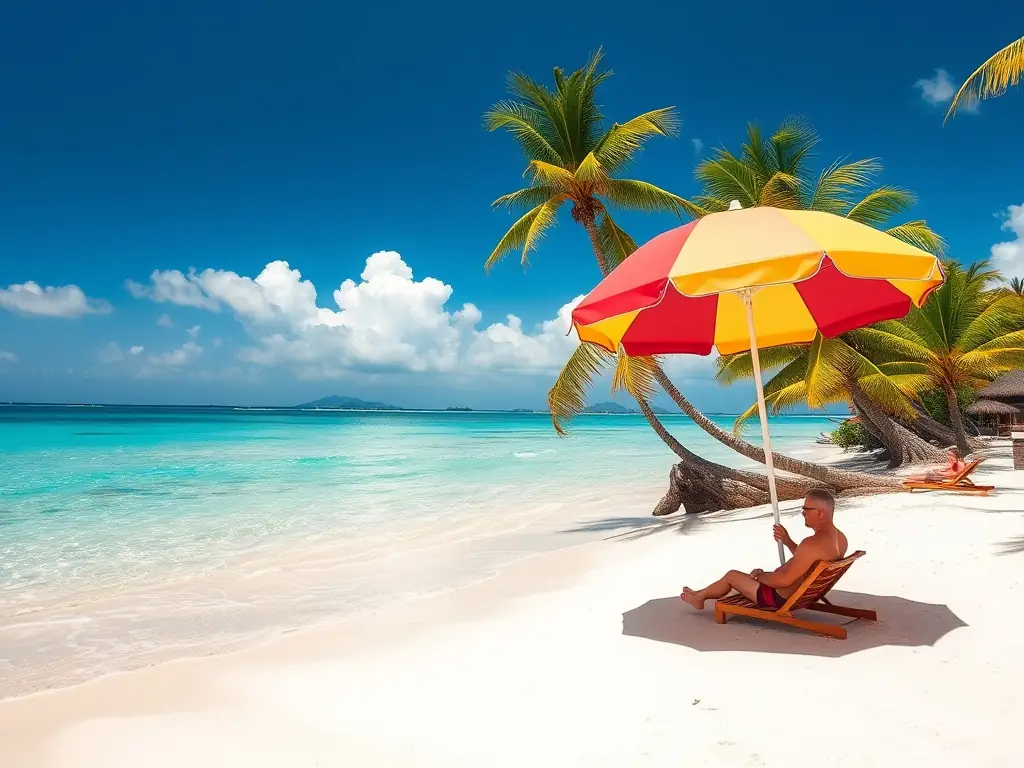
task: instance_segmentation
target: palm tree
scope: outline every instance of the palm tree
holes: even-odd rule
[[[857,414],[865,428],[883,445],[889,456],[889,467],[895,468],[909,462],[937,462],[943,459],[943,452],[909,430],[898,421],[913,422],[920,418],[915,403],[921,388],[929,384],[928,378],[918,373],[904,373],[897,367],[878,366],[847,344],[843,337],[827,339],[818,334],[810,345],[788,345],[765,350],[764,361],[767,367],[779,369],[765,385],[765,400],[772,413],[782,413],[800,405],[820,408],[839,403],[847,404]],[[716,379],[724,384],[753,377],[751,355],[747,352],[718,358]],[[747,421],[758,413],[755,403],[736,419],[734,431],[739,433]]]
[[[697,166],[694,174],[703,187],[702,193],[688,202],[687,209],[700,215],[727,210],[732,200],[739,200],[744,207],[772,206],[781,208],[824,211],[881,229],[893,218],[907,212],[916,201],[916,196],[904,189],[890,185],[875,186],[874,181],[883,167],[876,157],[846,163],[839,159],[816,175],[810,164],[811,152],[820,140],[813,128],[804,119],[792,118],[785,121],[766,139],[754,123],[747,126],[747,139],[738,157],[723,147],[714,150],[711,156]],[[945,242],[922,220],[913,220],[883,229],[888,234],[930,252],[941,253]]]
[[[921,309],[913,308],[905,319],[898,321],[888,321],[849,333],[850,343],[882,369],[899,372],[904,375],[926,377],[928,388],[944,393],[958,448],[966,454],[970,448],[957,396],[957,390],[964,387],[978,391],[1000,374],[1024,366],[1024,306],[1013,296],[989,289],[992,274],[984,261],[965,267],[948,265],[946,280]]]
[[[968,106],[982,99],[1002,95],[1010,85],[1016,86],[1024,74],[1024,37],[1021,37],[995,53],[968,77],[955,95],[950,105],[944,122],[949,120],[960,106]]]
[[[1000,289],[1004,292],[1019,297],[1024,297],[1024,277],[1018,277],[1006,277],[1002,279],[1003,284]]]
[[[747,127],[747,141],[738,157],[724,148],[716,150],[710,158],[699,164],[695,174],[703,186],[702,194],[682,204],[685,211],[695,216],[728,209],[731,200],[738,199],[747,207],[763,205],[828,211],[875,227],[910,208],[916,198],[908,191],[892,186],[873,186],[873,177],[882,170],[879,162],[873,159],[834,163],[816,175],[809,162],[818,138],[810,124],[798,119],[789,119],[766,139],[753,123]],[[612,363],[610,357],[602,363],[602,352],[584,345],[570,358],[549,394],[549,408],[557,430],[562,433],[567,422],[584,408],[588,386],[601,368]],[[679,408],[708,434],[746,457],[764,463],[764,450],[718,427],[681,394],[654,359],[641,364],[653,366],[653,376]],[[876,477],[873,481],[862,473],[842,473],[832,468],[773,453],[774,464],[782,470],[818,480],[842,491],[882,484]],[[884,230],[896,237],[935,253],[945,244],[924,222],[916,219]]]
[[[599,49],[584,67],[566,76],[560,68],[553,69],[554,91],[519,72],[509,73],[509,90],[513,99],[497,103],[483,116],[488,131],[504,129],[511,133],[522,149],[528,164],[524,175],[530,179],[529,186],[498,198],[493,207],[524,211],[498,243],[484,265],[488,271],[511,251],[520,251],[524,267],[547,231],[555,224],[562,205],[572,204],[571,217],[586,229],[603,276],[637,246],[615,223],[608,209],[612,207],[649,212],[680,213],[686,209],[684,200],[648,182],[619,177],[651,137],[677,135],[680,122],[674,106],[646,112],[625,122],[608,125],[595,100],[597,89],[612,73],[597,70],[603,55]]]

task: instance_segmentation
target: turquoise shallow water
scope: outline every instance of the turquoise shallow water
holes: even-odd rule
[[[639,416],[585,416],[576,421],[570,439],[558,439],[544,414],[496,413],[347,412],[115,407],[7,407],[0,408],[0,667],[0,696],[157,660],[172,649],[181,654],[216,647],[481,578],[508,561],[581,541],[588,522],[624,515],[647,515],[663,489],[672,456]],[[825,417],[773,418],[773,437],[779,448],[794,453],[813,451],[813,436],[833,426]],[[680,416],[666,416],[665,423],[691,450],[724,463],[743,462]]]

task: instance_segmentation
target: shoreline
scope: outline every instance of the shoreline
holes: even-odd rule
[[[231,554],[229,571],[215,570],[110,589],[93,587],[78,593],[59,593],[56,605],[37,594],[32,604],[14,609],[6,624],[0,623],[0,637],[5,637],[7,681],[0,685],[0,702],[77,685],[110,675],[183,659],[212,657],[239,652],[281,637],[497,578],[508,566],[603,539],[608,534],[631,529],[640,521],[658,522],[649,514],[666,488],[656,480],[643,489],[573,492],[564,502],[554,498],[544,507],[530,507],[500,518],[483,514],[463,519],[425,523],[398,522],[376,530],[371,538],[309,543],[280,542],[267,551]],[[836,447],[811,443],[795,455],[831,464],[849,457]],[[177,594],[208,595],[203,601],[219,600],[225,608],[204,614],[175,602]],[[122,647],[143,631],[160,637],[159,645],[140,648]],[[130,624],[98,630],[105,616],[138,613]],[[85,663],[74,653],[80,645],[88,652]],[[196,626],[207,626],[206,636],[197,633]],[[738,464],[759,465],[737,456]],[[357,586],[362,583],[375,583],[373,590]],[[324,595],[314,601],[304,595]]]
[[[634,531],[519,561],[484,581],[327,625],[305,628],[229,654],[179,660],[0,702],[0,739],[19,768],[69,768],[130,765],[309,765],[353,761],[360,765],[514,765],[537,755],[569,765],[677,765],[680,749],[697,764],[770,765],[870,764],[870,759],[913,759],[936,765],[960,765],[972,759],[995,766],[1018,764],[1024,750],[1006,737],[1024,674],[1013,661],[1024,648],[1015,618],[985,606],[1020,599],[1015,560],[993,552],[992,545],[1020,534],[1020,515],[984,513],[1018,510],[1024,479],[1000,457],[985,472],[1004,492],[984,499],[918,494],[841,501],[841,521],[855,547],[869,552],[837,589],[854,593],[853,602],[879,608],[879,624],[855,623],[843,642],[745,621],[716,626],[707,613],[683,610],[676,594],[684,582],[705,580],[729,565],[770,561],[770,508],[758,507],[685,519],[651,520]],[[803,740],[772,739],[778,724],[763,721],[763,706],[805,706],[814,699],[830,702],[821,712],[801,714]],[[879,738],[837,742],[852,717]],[[979,595],[973,587],[983,572],[998,580],[993,590]],[[917,710],[914,722],[894,731],[893,717]],[[835,742],[845,745],[831,763],[822,757]],[[528,739],[508,742],[509,733],[532,734]],[[647,626],[627,632],[635,615]],[[783,521],[794,530],[795,508]]]

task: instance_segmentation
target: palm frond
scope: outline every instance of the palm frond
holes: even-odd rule
[[[679,197],[648,182],[630,179],[606,179],[601,188],[601,196],[608,202],[623,209],[657,213],[666,212],[678,215],[686,209],[686,201]]]
[[[615,361],[615,355],[595,345],[585,343],[581,343],[566,362],[548,394],[548,407],[554,428],[560,436],[566,436],[568,422],[583,411],[586,406],[587,396],[595,378]]]
[[[674,106],[644,113],[624,123],[612,125],[608,130],[597,142],[594,152],[598,159],[610,174],[623,170],[627,167],[637,153],[650,138],[658,136],[671,137],[677,136],[682,123]]]
[[[504,128],[508,130],[519,144],[528,160],[540,160],[553,163],[561,162],[560,155],[550,142],[550,136],[545,135],[545,118],[538,110],[516,102],[504,101],[496,104],[484,115],[485,128],[490,132]]]
[[[532,208],[537,206],[556,195],[558,191],[555,187],[548,185],[535,185],[501,196],[492,203],[492,208],[504,208],[512,210],[524,208]]]
[[[813,408],[820,408],[830,403],[847,397],[847,378],[852,375],[855,355],[850,347],[838,339],[826,339],[819,333],[815,337],[808,350],[805,373],[806,393],[807,404]]]
[[[548,185],[556,188],[562,192],[568,192],[572,187],[575,180],[573,173],[558,165],[538,160],[532,160],[523,175],[532,177],[534,184]]]
[[[966,326],[958,335],[956,345],[957,349],[967,352],[978,349],[988,348],[988,345],[1024,327],[1024,311],[1013,297],[997,296],[993,300],[989,300],[982,310],[969,320]]]
[[[874,189],[869,192],[852,206],[846,213],[847,218],[869,226],[877,226],[884,223],[897,214],[903,213],[911,208],[916,200],[915,196],[908,191],[892,186],[883,186]]]
[[[946,244],[945,240],[931,229],[924,220],[915,220],[886,229],[886,233],[904,242],[941,257],[945,250]]]
[[[902,323],[895,321],[888,321],[869,327],[860,329],[844,334],[860,353],[879,364],[887,362],[908,361],[931,364],[937,360],[935,354],[930,350],[928,341]]]
[[[599,246],[609,268],[613,269],[637,249],[637,244],[625,231],[619,228],[606,209],[600,216],[597,223]]]
[[[850,207],[850,197],[859,188],[868,186],[881,170],[881,165],[877,159],[869,158],[846,163],[838,160],[823,170],[809,196],[806,209],[824,211],[840,215],[844,214]]]
[[[645,356],[631,357],[620,350],[617,360],[612,382],[612,392],[616,393],[624,390],[630,394],[636,399],[651,400],[657,391],[657,383],[655,377],[655,366],[659,364],[657,358]]]
[[[530,250],[536,247],[547,230],[555,224],[558,208],[567,200],[563,194],[550,199],[530,210],[514,223],[502,238],[486,261],[484,267],[486,271],[490,270],[509,253],[518,249],[522,250],[522,265],[527,266]]]
[[[715,376],[716,381],[723,385],[730,385],[739,380],[751,380],[753,376],[752,354],[748,351],[729,355],[720,356],[715,362],[716,371]],[[767,373],[784,367],[797,360],[802,360],[806,366],[808,345],[780,345],[759,350],[759,361],[763,372]]]
[[[524,73],[513,72],[509,73],[509,93],[527,104],[543,117],[543,125],[551,145],[556,151],[562,163],[576,164],[578,158],[573,157],[563,109],[556,94]]]
[[[983,99],[1001,95],[1011,86],[1017,85],[1024,74],[1024,36],[995,53],[971,74],[957,92],[951,102],[944,121],[948,121],[962,105],[965,109]]]

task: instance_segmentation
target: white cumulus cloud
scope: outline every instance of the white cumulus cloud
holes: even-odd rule
[[[134,356],[141,354],[144,351],[145,347],[141,345],[132,346],[129,350],[129,353]]]
[[[115,342],[109,342],[100,349],[98,353],[99,360],[104,363],[112,363],[119,362],[124,360],[124,355],[122,351]]]
[[[170,328],[174,326],[174,323],[171,317],[168,314],[164,313],[157,318],[156,323],[159,327]]]
[[[172,351],[162,354],[149,356],[149,362],[157,366],[176,367],[191,365],[202,353],[204,349],[190,340],[180,347]]]
[[[194,339],[197,338],[199,333],[201,329],[201,325],[194,325],[187,329],[186,333]]]
[[[569,313],[582,296],[563,306],[554,318],[529,329],[513,314],[504,321],[481,327],[482,313],[472,302],[449,308],[453,287],[434,277],[416,278],[410,266],[394,251],[380,251],[368,257],[358,281],[346,278],[332,294],[335,308],[318,306],[316,287],[285,261],[270,262],[254,279],[225,270],[155,271],[161,283],[178,286],[179,304],[230,309],[246,329],[254,343],[238,351],[239,360],[258,365],[288,365],[305,378],[338,377],[349,371],[470,373],[481,371],[556,372],[578,344],[574,334],[569,335]],[[139,292],[154,300],[158,288],[154,276]]]
[[[1019,205],[1010,205],[1007,210],[1002,225],[1002,229],[1013,233],[1013,239],[995,244],[991,248],[992,266],[1002,271],[1007,276],[1024,278],[1024,204]]]
[[[943,68],[937,68],[932,77],[918,79],[913,86],[918,89],[923,100],[931,106],[944,106],[951,102],[956,92],[957,88],[947,70]],[[973,114],[978,113],[978,103],[974,102],[963,107],[962,111]]]
[[[51,317],[74,318],[87,314],[106,314],[113,310],[108,302],[87,297],[80,287],[73,285],[55,287],[51,286],[43,287],[33,281],[20,284],[13,284],[5,288],[0,288],[0,307],[19,314]]]
[[[0,350],[0,362],[7,363],[14,363],[18,362],[18,358],[14,353],[7,351]]]

